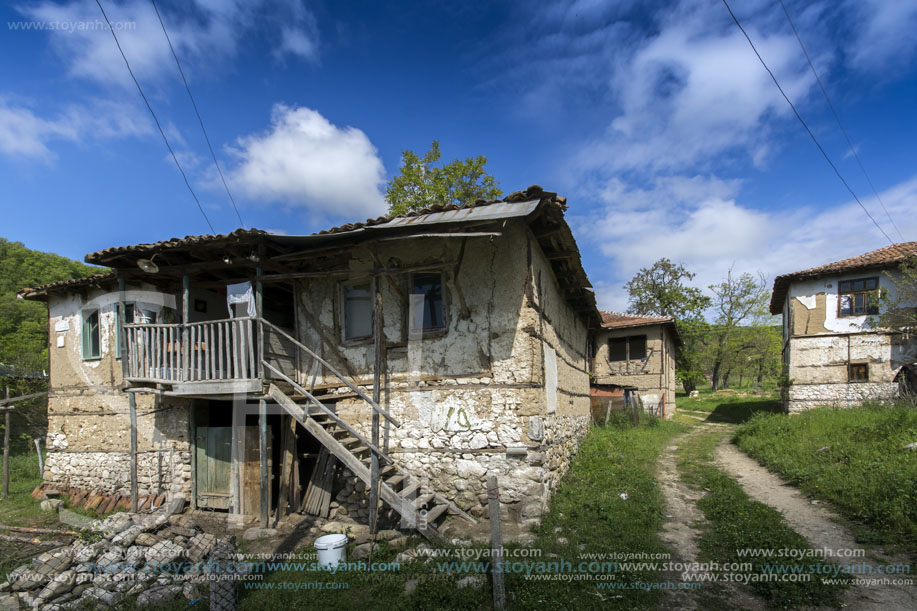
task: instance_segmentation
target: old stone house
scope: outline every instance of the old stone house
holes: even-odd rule
[[[596,303],[565,216],[565,199],[534,186],[500,201],[469,206],[439,206],[397,217],[384,217],[303,236],[276,235],[253,229],[112,248],[86,255],[86,262],[111,267],[112,272],[23,291],[22,298],[47,301],[49,311],[50,375],[48,451],[44,480],[58,486],[145,498],[182,493],[196,507],[261,518],[263,524],[278,511],[340,512],[365,520],[373,497],[434,540],[440,522],[449,514],[472,519],[486,513],[485,474],[498,474],[505,517],[520,522],[537,521],[589,422],[589,332],[600,323]]]
[[[644,410],[660,417],[671,418],[675,411],[675,392],[677,382],[675,372],[675,353],[681,341],[674,319],[669,317],[639,316],[603,311],[601,324],[594,334],[594,374],[593,397],[606,396],[619,397],[622,402],[625,389],[632,390]]]
[[[894,380],[900,365],[916,360],[914,341],[906,341],[899,335],[870,325],[870,318],[878,314],[881,306],[880,290],[894,291],[894,286],[887,274],[896,275],[898,266],[910,257],[917,256],[917,241],[892,245],[851,258],[775,277],[769,312],[783,317],[783,368],[791,383],[783,397],[785,408],[791,413],[823,405],[846,407],[859,404],[868,399],[885,400],[897,397],[898,385]]]

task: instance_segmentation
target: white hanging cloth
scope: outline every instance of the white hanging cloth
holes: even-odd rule
[[[253,318],[256,314],[255,301],[254,294],[251,283],[247,281],[242,283],[227,285],[227,305],[229,312],[229,317],[233,318],[234,314],[232,305],[238,303],[247,303],[247,315]]]

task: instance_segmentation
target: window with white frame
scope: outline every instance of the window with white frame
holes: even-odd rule
[[[81,313],[82,317],[81,342],[82,358],[85,360],[101,358],[101,336],[100,313],[99,308],[94,307],[92,308],[84,308]]]
[[[342,285],[342,316],[343,320],[342,329],[343,339],[347,341],[370,338],[373,334],[372,321],[372,291],[370,281],[362,282],[346,283]]]

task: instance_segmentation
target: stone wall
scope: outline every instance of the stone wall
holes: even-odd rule
[[[524,522],[537,520],[547,506],[550,492],[567,470],[569,459],[589,424],[589,379],[586,370],[586,325],[568,306],[545,258],[524,224],[507,224],[502,239],[470,242],[459,275],[446,285],[449,328],[442,334],[402,343],[403,311],[391,287],[383,287],[386,344],[384,405],[403,426],[395,428],[382,423],[382,446],[398,463],[476,517],[486,515],[485,478],[492,472],[501,480],[503,511],[508,519]],[[303,297],[311,300],[325,324],[321,334],[302,326],[305,337],[334,337],[340,330],[334,303],[335,290],[324,281],[303,288]],[[338,347],[339,356],[326,347],[324,357],[369,378],[372,344]],[[351,517],[366,517],[366,490],[346,477],[337,481],[335,503]],[[339,415],[368,437],[371,432],[369,408],[361,401],[345,397],[348,389],[341,389],[342,399],[336,403]],[[470,318],[462,319],[456,282],[469,309]],[[397,254],[404,266],[415,263],[403,250]],[[521,456],[509,456],[506,450],[522,451]],[[417,248],[411,252],[430,252],[432,248]]]
[[[800,412],[817,407],[828,406],[845,408],[854,407],[870,400],[879,401],[892,400],[898,398],[898,384],[893,382],[866,382],[864,383],[804,384],[793,384],[788,390],[788,409],[789,413]]]

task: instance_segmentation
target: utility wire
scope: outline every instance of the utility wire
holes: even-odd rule
[[[245,229],[245,225],[243,221],[238,208],[231,193],[216,156],[202,119],[176,52],[167,31],[160,13],[156,4],[155,0],[151,0],[153,6],[179,71],[195,112],[212,157],[221,179],[223,185],[235,211],[241,226]]]
[[[783,0],[779,0],[781,6],[810,67],[820,89],[852,153],[875,196],[898,235],[903,241],[905,238],[890,214],[874,185],[863,164],[851,140],[838,115],[806,49],[803,43],[795,25],[787,9]]]
[[[863,204],[843,177],[796,108],[790,100],[779,83],[777,79],[760,54],[747,33],[740,23],[726,0],[722,1],[733,20],[744,36],[762,65],[770,76],[779,91],[809,135],[827,162],[844,185],[872,222],[892,245],[894,242],[876,221]]]
[[[210,228],[212,234],[216,233],[211,222],[207,216],[186,175],[151,105],[144,93],[141,86],[134,73],[116,35],[113,27],[99,0],[96,1],[114,39],[121,55],[132,78],[140,94],[153,118],[156,125],[177,167],[183,178],[186,185],[205,220]]]

